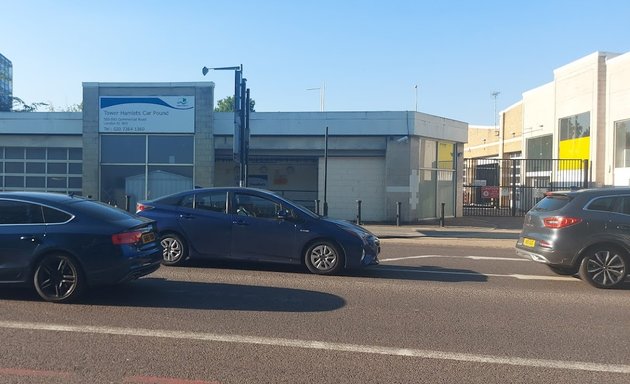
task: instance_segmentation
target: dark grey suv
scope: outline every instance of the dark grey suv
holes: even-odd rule
[[[551,270],[559,274],[571,275],[578,273],[583,280],[598,288],[616,288],[623,284],[629,271],[630,259],[630,188],[600,188],[569,191],[550,192],[527,213],[524,219],[523,228],[516,246],[517,254],[548,265]]]

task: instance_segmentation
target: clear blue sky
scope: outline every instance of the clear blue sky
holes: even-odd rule
[[[499,91],[496,109],[501,110],[520,100],[523,92],[552,81],[554,69],[597,51],[624,53],[630,51],[630,2],[626,0],[540,0],[518,1],[417,0],[363,1],[324,0],[312,1],[291,0],[191,1],[5,1],[0,6],[0,52],[12,61],[14,72],[14,95],[28,102],[50,102],[58,109],[81,102],[82,82],[181,82],[214,81],[216,100],[233,94],[234,72],[211,72],[204,78],[201,67],[242,65],[257,112],[319,111],[319,92],[305,90],[326,84],[325,107],[326,111],[391,111],[414,110],[416,101],[414,86],[418,84],[417,101],[419,111],[479,125],[494,125],[494,91]]]

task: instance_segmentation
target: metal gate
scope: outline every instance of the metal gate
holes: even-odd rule
[[[547,191],[581,188],[589,187],[589,160],[571,159],[465,159],[463,173],[463,216],[522,216],[541,199]]]

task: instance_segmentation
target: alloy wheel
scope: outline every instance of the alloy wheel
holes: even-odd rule
[[[71,259],[63,255],[52,255],[44,258],[38,265],[35,271],[34,278],[34,283],[37,293],[44,299],[48,301],[57,302],[68,301],[78,296],[80,292],[81,280],[79,269]]]
[[[162,237],[160,243],[163,249],[163,263],[166,265],[176,265],[182,262],[186,257],[185,256],[186,251],[182,240],[177,236],[173,234],[169,234]]]
[[[341,255],[335,246],[327,242],[321,242],[312,245],[308,250],[306,256],[306,265],[311,272],[319,274],[333,274],[339,271],[342,266]]]
[[[611,249],[607,250],[599,250],[588,256],[583,260],[582,275],[589,283],[598,287],[605,288],[611,288],[617,286],[622,283],[625,279],[627,271],[627,265],[623,255]]]

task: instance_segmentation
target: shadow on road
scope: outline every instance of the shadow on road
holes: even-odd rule
[[[158,278],[147,277],[120,285],[92,288],[77,303],[86,305],[121,306],[159,308],[174,308],[212,310],[230,310],[280,312],[319,312],[336,310],[343,307],[346,303],[344,299],[336,295],[309,290],[232,284],[174,281]],[[13,288],[2,292],[0,299],[11,300],[25,300],[40,301],[39,297],[31,290]]]
[[[355,269],[343,272],[342,276],[353,277],[392,279],[426,281],[461,282],[486,282],[488,277],[473,270],[446,268],[434,266],[425,266],[419,267],[384,265],[379,265]],[[222,261],[211,261],[202,260],[189,263],[185,266],[195,268],[218,268],[239,270],[262,271],[303,274],[310,275],[306,268],[300,265],[294,265],[246,262]],[[323,276],[319,278],[325,279],[327,277]]]
[[[427,281],[450,282],[487,282],[487,276],[472,270],[447,268],[434,266],[411,267],[406,266],[380,265],[368,268],[350,271],[347,274],[348,276],[374,278],[408,280]]]

